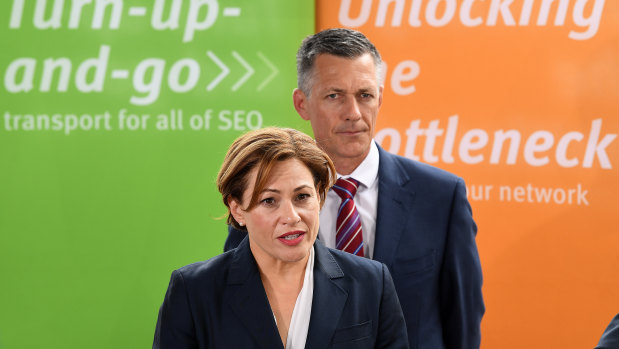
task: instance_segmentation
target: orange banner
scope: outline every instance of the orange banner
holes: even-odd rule
[[[443,168],[464,177],[479,230],[477,240],[484,273],[484,294],[487,310],[482,323],[482,348],[593,348],[610,319],[619,311],[619,232],[615,225],[619,210],[619,139],[619,3],[615,1],[591,0],[317,0],[317,30],[333,27],[347,27],[362,31],[376,44],[386,64],[384,101],[378,119],[376,141],[389,151]]]

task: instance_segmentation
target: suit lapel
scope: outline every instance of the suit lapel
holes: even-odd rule
[[[260,348],[268,349],[273,348],[283,348],[283,347],[267,297],[262,283],[257,265],[250,250],[248,240],[246,237],[239,245],[235,252],[235,255],[230,270],[226,293],[231,296],[226,299],[236,315],[246,328],[254,340],[258,343]]]
[[[315,243],[315,253],[316,262],[314,272],[314,291],[311,315],[306,344],[306,348],[328,348],[331,340],[336,329],[346,302],[348,295],[347,291],[341,287],[341,278],[343,278],[344,274],[328,250],[321,241]]]
[[[390,154],[378,146],[379,152],[379,172],[378,177],[379,181],[378,204],[376,226],[375,243],[373,259],[380,261],[391,267],[393,263],[396,250],[406,224],[406,220],[411,218],[414,207],[414,201],[415,193],[407,190],[406,184],[410,179],[408,175],[398,164],[394,155]]]

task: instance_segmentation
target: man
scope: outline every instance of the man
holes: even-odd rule
[[[377,114],[382,102],[383,87],[380,83],[381,58],[373,44],[362,33],[346,29],[330,29],[305,38],[297,55],[298,87],[293,94],[294,107],[303,119],[310,121],[317,144],[333,159],[339,178],[346,178],[356,190],[352,199],[340,195],[340,190],[331,190],[321,211],[319,238],[330,248],[336,247],[380,261],[387,265],[393,277],[407,325],[408,338],[411,348],[478,348],[480,344],[480,324],[484,311],[481,268],[475,240],[476,229],[462,179],[440,169],[386,152],[373,141]],[[224,249],[234,248],[246,233],[231,229]],[[351,217],[360,217],[362,240],[357,238],[359,231]],[[354,233],[344,236],[341,231],[351,226]],[[354,201],[353,210],[343,206],[350,201]],[[347,217],[338,218],[338,213],[344,211]]]
[[[607,327],[599,341],[599,342],[595,349],[608,349],[619,348],[619,314],[617,314],[611,321]]]

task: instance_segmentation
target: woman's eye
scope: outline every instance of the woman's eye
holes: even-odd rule
[[[267,205],[273,205],[275,203],[275,199],[273,198],[266,198],[262,200],[261,199],[261,203]]]
[[[311,195],[310,194],[302,193],[304,194],[299,194],[296,199],[300,201],[305,200],[311,197]]]

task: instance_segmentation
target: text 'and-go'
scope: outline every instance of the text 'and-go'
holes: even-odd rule
[[[247,56],[243,56],[235,51],[230,52],[233,60],[228,59],[227,64],[211,50],[206,52],[207,59],[203,62],[190,58],[180,59],[168,66],[168,62],[161,58],[146,58],[139,62],[133,71],[125,69],[108,69],[111,49],[106,45],[101,45],[98,56],[84,60],[75,67],[73,61],[67,57],[49,58],[39,62],[34,58],[26,57],[17,58],[10,63],[6,70],[4,78],[4,87],[10,93],[27,93],[38,87],[39,92],[66,92],[72,79],[77,90],[83,93],[100,92],[104,90],[108,70],[112,71],[109,77],[114,80],[123,80],[131,78],[134,91],[138,93],[129,97],[129,103],[136,105],[149,105],[155,102],[159,97],[163,84],[167,82],[168,89],[177,93],[187,93],[197,88],[203,70],[200,63],[208,62],[218,74],[205,85],[204,90],[208,92],[216,88],[231,72],[230,61],[236,72],[241,69],[243,74],[239,77],[235,73],[234,84],[230,87],[233,92],[238,90],[251,79],[256,70],[247,60]],[[255,52],[262,70],[266,70],[268,75],[262,77],[253,85],[256,91],[261,91],[280,73],[277,68],[262,52]],[[39,63],[43,65],[42,69],[36,69]],[[36,76],[37,71],[41,72],[40,76]]]

